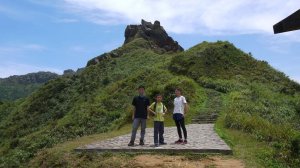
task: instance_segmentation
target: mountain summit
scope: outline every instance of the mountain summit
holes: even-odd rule
[[[159,21],[155,21],[154,24],[153,24],[142,19],[141,21],[141,25],[129,25],[126,27],[125,34],[125,39],[124,44],[126,44],[132,41],[133,39],[138,38],[143,38],[149,41],[154,42],[157,46],[166,50],[167,51],[181,51],[185,50],[178,44],[178,42],[173,40],[167,33],[162,26],[161,26]]]
[[[131,46],[133,47],[135,45],[130,45],[130,43],[134,43],[138,44],[135,46],[142,46],[142,47],[150,49],[159,53],[172,52],[177,52],[184,51],[184,49],[179,45],[177,41],[174,41],[172,37],[169,36],[162,26],[160,26],[160,22],[155,20],[154,24],[153,24],[142,19],[140,25],[128,25],[125,30],[125,39],[124,43],[122,47],[123,49],[127,46]],[[121,50],[113,50],[113,51],[106,53],[104,53],[88,61],[87,66],[89,66],[97,64],[103,60],[119,57],[123,54]],[[143,43],[141,42],[136,42],[139,41],[143,41]],[[128,50],[132,50],[134,48],[132,48]]]

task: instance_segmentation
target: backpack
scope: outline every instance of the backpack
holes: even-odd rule
[[[156,111],[157,101],[156,103],[156,100],[154,106],[153,111],[157,112]],[[165,109],[165,105],[161,102],[163,107],[163,112]]]

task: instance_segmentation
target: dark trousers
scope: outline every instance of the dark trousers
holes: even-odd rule
[[[163,138],[164,130],[164,122],[158,121],[154,121],[154,144],[163,143],[164,143],[164,136]]]
[[[178,134],[180,139],[182,139],[182,136],[181,127],[184,135],[184,138],[187,139],[187,131],[186,130],[184,118],[180,119],[182,120],[175,120],[175,122],[177,129]]]

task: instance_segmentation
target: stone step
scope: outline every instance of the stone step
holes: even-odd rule
[[[205,119],[212,120],[216,120],[218,118],[206,118],[200,117],[202,118],[198,117],[193,119],[203,120],[207,120]]]
[[[202,123],[200,124],[205,123],[213,123],[217,120],[218,116],[218,114],[216,113],[212,113],[210,114],[202,114],[193,119],[192,118],[193,123]]]
[[[205,121],[213,121],[213,122],[217,120],[211,119],[207,119],[203,120],[199,119],[193,119],[192,121],[198,122]]]
[[[194,123],[203,124],[211,123],[215,123],[215,122],[217,119],[218,115],[216,114],[203,114],[201,115],[196,118],[192,119],[193,124]]]
[[[215,154],[232,155],[233,153],[231,149],[217,149],[211,148],[207,149],[203,148],[202,149],[194,148],[196,149],[188,148],[180,149],[170,148],[166,148],[160,147],[156,148],[152,147],[151,148],[147,147],[150,145],[144,145],[144,149],[137,148],[133,147],[125,149],[117,148],[104,148],[106,149],[100,148],[91,148],[93,149],[77,148],[73,150],[76,152],[93,152],[104,153],[108,152],[125,153],[129,153],[146,154],[157,153],[162,154],[160,153],[179,154],[185,153],[202,154]]]
[[[193,118],[195,119],[191,119],[194,120],[218,120],[215,118]]]
[[[213,124],[216,123],[212,121],[210,122],[206,122],[208,121],[204,122],[192,122],[195,124]]]
[[[202,124],[209,124],[217,122],[214,120],[209,120],[211,121],[205,120],[192,120],[193,123]]]

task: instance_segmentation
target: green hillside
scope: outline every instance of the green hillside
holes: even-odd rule
[[[216,129],[219,133],[232,146],[239,142],[233,142],[225,130],[236,130],[252,138],[256,141],[265,143],[271,151],[255,157],[265,166],[284,166],[297,167],[300,163],[299,157],[300,143],[299,131],[300,127],[300,86],[282,73],[277,71],[265,62],[256,60],[250,55],[238,49],[232,43],[219,41],[214,43],[203,42],[185,51],[176,50],[163,47],[156,45],[156,41],[142,36],[135,37],[121,47],[108,53],[104,54],[89,61],[87,66],[82,72],[67,76],[61,76],[56,79],[49,81],[28,97],[17,102],[0,104],[0,167],[16,167],[21,165],[26,166],[30,160],[39,166],[45,164],[51,167],[59,166],[67,168],[68,160],[61,161],[65,158],[52,155],[40,157],[57,144],[76,139],[89,135],[115,131],[130,123],[131,101],[136,92],[136,88],[140,85],[145,85],[147,94],[151,99],[157,92],[162,92],[169,109],[172,109],[173,92],[176,87],[181,87],[191,107],[187,122],[191,123],[191,119],[202,113],[216,112],[220,115]],[[59,165],[55,165],[54,160],[63,162]],[[169,118],[167,125],[173,124]],[[167,45],[172,42],[169,38]],[[68,157],[74,156],[71,152]]]
[[[17,99],[26,97],[36,90],[45,83],[49,81],[58,77],[58,75],[54,73],[48,72],[38,72],[36,73],[31,73],[24,75],[17,75],[11,76],[7,78],[0,78],[0,101],[8,101],[15,100]]]

